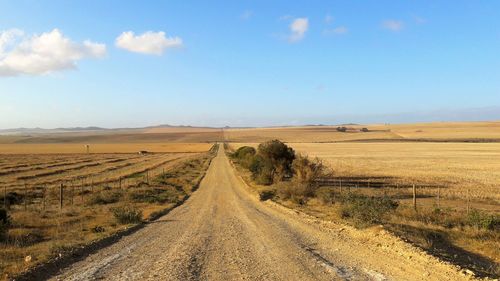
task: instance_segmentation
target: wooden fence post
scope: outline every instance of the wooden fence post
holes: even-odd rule
[[[440,186],[438,186],[437,189],[437,207],[440,208]]]
[[[81,184],[80,193],[82,205],[84,202],[84,190],[85,192],[84,183],[84,178],[82,176],[81,182]]]
[[[26,212],[27,208],[27,185],[25,181],[24,186],[24,209]]]
[[[4,188],[4,201],[3,199],[4,209],[6,210],[8,209],[7,202],[7,189],[5,185]]]
[[[416,187],[414,183],[413,186],[413,206],[416,212],[417,208],[416,193]]]
[[[42,205],[44,211],[46,208],[46,186],[43,187],[42,196]]]
[[[73,181],[71,184],[71,191],[70,204],[73,205],[74,201],[75,185],[75,184]]]
[[[466,209],[467,215],[469,215],[470,209],[470,191],[468,187],[467,189],[467,202]]]
[[[62,210],[63,206],[63,185],[61,182],[59,190],[60,191],[59,194],[60,192],[59,196],[60,210]]]

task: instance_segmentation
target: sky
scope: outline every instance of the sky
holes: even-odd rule
[[[500,120],[500,1],[348,1],[268,1],[192,1],[14,0],[10,1],[0,0],[0,128],[33,127],[51,128],[84,126],[119,127],[136,127],[162,124],[216,126],[252,126],[357,123],[394,123],[415,122]]]

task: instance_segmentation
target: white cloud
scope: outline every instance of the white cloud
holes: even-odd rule
[[[289,37],[289,41],[291,42],[295,42],[299,41],[303,39],[309,27],[309,23],[308,18],[295,18],[290,25],[290,31],[291,33]]]
[[[402,21],[392,20],[387,20],[382,22],[382,27],[391,31],[397,32],[402,30],[404,28],[404,24]]]
[[[103,44],[95,43],[87,40],[82,43],[75,43],[65,36],[57,29],[37,35],[26,38],[21,30],[13,29],[0,32],[0,76],[15,76],[23,74],[36,75],[41,75],[68,69],[75,69],[77,61],[86,58],[98,58],[103,57],[106,53],[106,46]]]
[[[329,29],[325,29],[323,33],[325,34],[323,35],[340,35],[348,33],[348,28],[344,26],[337,26],[339,27]]]
[[[240,16],[240,19],[243,20],[249,20],[253,15],[253,11],[249,10],[244,11]]]
[[[178,37],[166,37],[164,32],[161,31],[159,32],[148,31],[140,35],[135,35],[133,31],[122,32],[124,33],[117,37],[115,43],[117,47],[133,52],[145,54],[156,55],[162,55],[166,49],[171,48],[179,47],[183,45],[182,39]]]

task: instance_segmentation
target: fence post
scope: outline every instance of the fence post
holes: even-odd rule
[[[440,208],[440,186],[438,186],[437,189],[437,207]]]
[[[120,175],[119,180],[119,188],[121,191],[122,187],[122,179]]]
[[[469,215],[470,209],[470,191],[468,187],[467,189],[467,206],[466,204],[467,215]]]
[[[25,181],[24,186],[24,209],[26,212],[27,208],[27,185]]]
[[[413,206],[416,212],[417,208],[416,193],[416,187],[414,183],[413,186]]]
[[[4,200],[3,200],[4,208],[5,210],[9,209],[7,207],[7,189],[5,185],[4,188]]]
[[[43,211],[44,210],[46,209],[46,186],[43,187],[42,196]]]
[[[84,183],[84,179],[82,176],[81,183],[80,194],[81,198],[81,202],[83,205],[84,199],[84,192],[85,194],[84,190],[85,192]]]
[[[60,192],[59,196],[60,210],[62,210],[63,206],[63,185],[61,182],[60,187],[60,189],[59,192],[60,190],[59,194]]]
[[[339,180],[340,188],[340,195],[342,192],[342,179]]]
[[[71,182],[71,195],[70,200],[72,206],[74,202],[75,184],[74,182],[73,182]]]
[[[94,188],[93,176],[91,179],[91,191],[93,194]]]

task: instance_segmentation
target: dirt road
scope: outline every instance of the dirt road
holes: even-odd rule
[[[95,279],[118,280],[468,280],[467,276],[460,274],[458,270],[419,251],[379,229],[360,231],[337,224],[322,222],[271,203],[258,201],[249,191],[247,187],[235,173],[221,147],[199,189],[182,205],[157,221],[112,245],[63,270],[54,280],[91,280]]]

